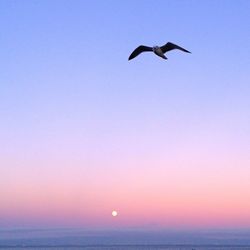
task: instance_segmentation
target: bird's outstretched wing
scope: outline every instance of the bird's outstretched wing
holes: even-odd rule
[[[140,54],[140,53],[149,51],[153,51],[154,50],[150,47],[142,45],[141,45],[135,49],[131,54],[128,59],[129,60],[133,59],[134,58]]]
[[[166,52],[174,49],[178,49],[185,52],[190,53],[191,53],[191,52],[177,45],[170,42],[169,42],[164,45],[160,47],[163,53],[167,53]]]

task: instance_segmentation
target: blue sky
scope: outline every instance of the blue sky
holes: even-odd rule
[[[205,108],[211,105],[220,106],[228,97],[232,103],[242,101],[247,95],[249,75],[249,5],[248,1],[240,1],[236,3],[232,1],[205,1],[201,2],[193,1],[128,1],[124,2],[106,1],[75,1],[71,3],[67,1],[28,1],[24,2],[12,1],[1,1],[1,23],[2,29],[1,42],[3,50],[1,58],[2,78],[2,99],[7,106],[21,105],[23,115],[28,115],[36,107],[48,114],[48,109],[56,112],[61,109],[70,112],[80,103],[89,104],[96,110],[104,101],[110,111],[116,109],[117,105],[128,106],[127,99],[130,98],[131,108],[138,108],[138,101],[144,101],[143,105],[152,106],[148,98],[164,99],[175,98],[182,102],[186,101],[197,108]],[[136,46],[140,44],[152,45],[163,44],[168,41],[175,42],[192,51],[192,56],[176,52],[169,53],[169,61],[163,63],[150,55],[143,55],[135,61],[127,62],[127,57]],[[167,106],[167,100],[163,100]]]

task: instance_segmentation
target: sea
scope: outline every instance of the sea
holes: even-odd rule
[[[25,249],[30,250],[117,250],[250,250],[250,230],[225,230],[193,231],[161,230],[144,231],[142,230],[98,230],[75,229],[31,229],[0,229],[0,249],[11,250]]]
[[[0,247],[0,249],[11,250],[25,249],[30,250],[85,250],[250,250],[250,244],[249,246],[245,246],[241,245],[242,246],[230,245],[212,245],[208,246],[204,245],[104,245],[106,246],[98,245],[94,245],[88,246],[84,245],[82,246],[14,246],[10,247],[4,246]]]

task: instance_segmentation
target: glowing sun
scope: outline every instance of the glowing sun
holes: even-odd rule
[[[112,210],[112,216],[115,217],[118,215],[118,212],[114,210],[113,212]]]

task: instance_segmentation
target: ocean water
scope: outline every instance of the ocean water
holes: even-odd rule
[[[16,250],[20,249],[35,250],[117,250],[250,250],[250,230],[203,231],[166,231],[121,230],[113,230],[93,231],[78,229],[14,229],[8,230],[4,229],[0,229],[0,250]]]
[[[89,246],[84,245],[82,246],[25,246],[1,247],[0,245],[0,249],[11,250],[25,249],[30,250],[250,250],[250,244],[249,246],[245,246],[241,245],[242,246],[230,245],[232,246],[226,245],[218,245],[214,246],[210,245],[211,246],[203,245],[109,245],[103,246],[99,245],[93,246],[95,245]]]

